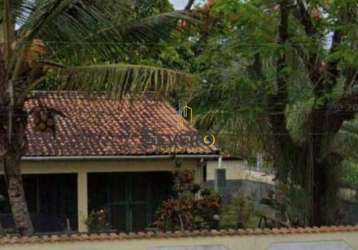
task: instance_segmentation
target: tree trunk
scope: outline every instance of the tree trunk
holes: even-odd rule
[[[312,224],[317,226],[326,225],[339,224],[341,219],[341,215],[339,211],[339,198],[338,194],[340,183],[340,178],[341,165],[343,158],[339,155],[335,153],[331,153],[322,161],[316,162],[314,170],[314,174],[313,199],[313,217]]]
[[[30,215],[28,209],[24,191],[20,165],[21,156],[23,155],[26,144],[25,133],[26,125],[27,121],[25,112],[19,109],[14,111],[13,120],[13,124],[11,140],[2,140],[0,144],[5,145],[5,155],[3,155],[4,170],[7,187],[8,197],[15,225],[20,235],[31,235],[34,231]],[[3,128],[6,127],[6,119],[2,119],[1,124]]]
[[[314,226],[331,225],[337,222],[339,178],[339,171],[342,159],[338,154],[332,153],[328,154],[323,160],[320,155],[316,153],[312,150],[312,146],[307,145],[306,149],[301,157],[306,157],[306,162],[299,163],[295,166],[302,171],[302,179],[295,183],[302,187],[305,192],[305,197],[306,201],[305,206],[306,210],[307,220],[310,226]],[[291,176],[292,179],[296,177]]]
[[[288,173],[288,177],[284,174],[278,174],[278,180],[282,183],[290,183],[294,186],[300,186],[304,191],[305,204],[299,204],[305,208],[301,213],[303,221],[299,224],[314,226],[331,225],[337,223],[338,209],[339,172],[341,161],[340,156],[333,153],[328,154],[323,160],[319,154],[314,152],[309,144],[302,146],[292,145],[287,141],[284,147],[278,148],[278,156],[275,163],[278,172]],[[292,200],[294,205],[296,201]]]
[[[320,226],[326,224],[325,220],[327,211],[323,209],[324,206],[323,201],[324,201],[327,194],[326,193],[326,178],[325,174],[324,167],[316,162],[312,167],[313,167],[313,179],[312,187],[311,185],[312,190],[306,190],[311,193],[313,198],[312,203],[312,217],[310,221],[310,224],[314,226]]]
[[[15,152],[14,154],[7,154],[5,158],[5,168],[7,183],[7,188],[9,201],[15,225],[20,235],[31,235],[34,231],[32,223],[28,209],[23,186],[23,181],[19,164],[18,160],[18,156]]]
[[[23,111],[22,106],[14,107],[10,106],[10,94],[8,88],[9,85],[6,78],[7,73],[4,58],[2,39],[0,39],[0,160],[3,164],[6,183],[7,185],[8,197],[15,225],[20,235],[31,235],[34,231],[30,215],[28,209],[23,184],[20,165],[20,160],[26,149],[26,139],[25,134],[27,122],[27,114]],[[12,131],[9,131],[9,120],[12,119]],[[2,30],[3,26],[0,24],[0,32],[2,37]],[[12,115],[9,115],[11,111]]]

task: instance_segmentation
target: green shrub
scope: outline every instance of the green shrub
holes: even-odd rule
[[[175,180],[174,191],[176,195],[163,202],[157,211],[155,224],[160,230],[167,231],[203,229],[217,228],[218,224],[219,212],[221,204],[221,200],[220,196],[208,190],[203,190],[198,186],[193,183],[194,177],[192,171],[186,170],[174,173]]]
[[[92,233],[97,232],[104,232],[110,230],[110,225],[107,218],[107,214],[106,210],[102,209],[97,211],[92,211],[85,222],[88,228],[88,231]]]
[[[343,165],[344,170],[343,175],[343,183],[351,188],[357,189],[358,191],[358,164],[357,162],[349,161],[345,161]]]
[[[249,227],[252,219],[254,215],[253,210],[253,206],[249,200],[245,197],[245,196],[241,195],[240,196],[234,199],[233,201],[226,205],[221,209],[220,216],[220,228],[244,228]]]

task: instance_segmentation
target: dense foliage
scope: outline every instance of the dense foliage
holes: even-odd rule
[[[174,173],[175,181],[174,187],[175,197],[172,197],[162,203],[157,212],[157,218],[155,225],[161,230],[166,231],[170,230],[174,231],[179,230],[210,229],[218,227],[219,219],[219,212],[221,205],[221,201],[219,196],[207,190],[200,190],[200,186],[194,184],[194,176],[192,171],[188,170],[185,170]],[[199,194],[201,198],[197,198]]]
[[[243,195],[239,195],[241,196],[235,198],[229,203],[223,206],[220,212],[220,228],[224,229],[227,228],[241,228],[256,227],[258,224],[253,224],[255,217],[254,207],[252,203],[248,198]]]
[[[266,160],[270,161],[276,173],[278,181],[288,186],[291,194],[303,189],[304,203],[301,207],[304,211],[306,224],[317,225],[336,223],[339,208],[338,193],[339,187],[348,180],[347,172],[354,173],[353,167],[343,167],[354,165],[357,159],[357,125],[356,118],[358,98],[358,73],[357,57],[358,5],[356,1],[327,1],[283,0],[279,1],[261,0],[243,1],[233,0],[213,1],[201,10],[203,22],[201,26],[187,28],[189,46],[192,53],[190,70],[201,75],[201,81],[191,99],[191,105],[197,115],[197,127],[215,133],[220,144],[226,152],[250,158],[255,157],[257,152],[264,152]]]
[[[344,166],[343,173],[343,184],[348,187],[358,190],[358,165],[357,161],[345,161],[343,165]]]

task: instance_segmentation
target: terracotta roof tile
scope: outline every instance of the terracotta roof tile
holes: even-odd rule
[[[20,244],[44,243],[70,241],[97,241],[120,240],[142,239],[155,238],[169,238],[202,237],[225,236],[231,236],[240,235],[244,236],[271,235],[287,235],[302,234],[323,233],[327,233],[348,232],[346,233],[358,232],[358,226],[331,226],[333,227],[309,228],[284,228],[276,229],[278,228],[270,229],[232,229],[216,231],[216,230],[187,231],[165,232],[157,232],[155,233],[151,232],[129,233],[130,234],[121,233],[117,234],[113,233],[105,234],[106,233],[96,234],[74,234],[70,235],[66,234],[60,235],[48,235],[27,237],[7,236],[0,238],[0,245]]]
[[[117,100],[101,95],[88,95],[72,92],[53,93],[49,92],[34,93],[34,98],[29,99],[24,106],[28,112],[40,104],[48,108],[54,109],[63,113],[64,117],[57,115],[55,119],[56,123],[56,137],[51,133],[38,132],[34,130],[34,117],[31,115],[27,133],[29,145],[26,156],[30,157],[93,156],[118,156],[141,155],[194,154],[217,154],[217,147],[205,145],[197,130],[193,128],[177,113],[175,109],[162,99],[151,96],[142,96],[137,98]]]

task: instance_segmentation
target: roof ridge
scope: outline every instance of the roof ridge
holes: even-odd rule
[[[199,237],[222,236],[247,236],[270,235],[283,235],[306,234],[329,233],[343,233],[358,232],[358,225],[353,226],[333,226],[311,227],[283,228],[276,228],[270,229],[266,228],[262,229],[258,228],[252,229],[232,229],[210,230],[179,231],[155,232],[122,233],[91,233],[93,234],[86,233],[60,234],[36,235],[28,237],[21,237],[8,235],[4,237],[0,237],[0,245],[11,244],[26,244],[66,242],[71,241],[75,242],[78,241],[91,241],[95,240],[98,241],[119,240],[142,239],[165,238],[176,238]]]
[[[115,95],[107,93],[104,91],[92,91],[94,92],[75,90],[59,90],[61,91],[53,90],[33,90],[32,92],[31,90],[31,95],[79,95],[90,95],[88,96],[95,95],[104,95],[113,96]],[[152,91],[145,91],[134,94],[127,94],[124,96],[156,96],[162,98],[164,98],[164,96],[157,93],[158,92]]]

